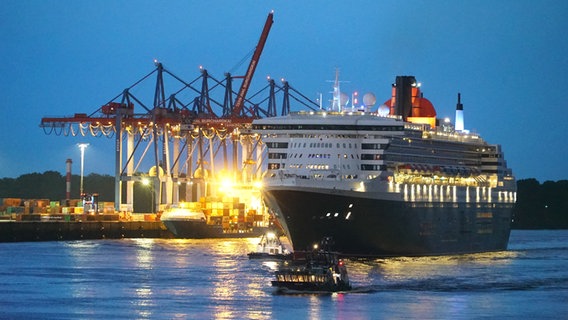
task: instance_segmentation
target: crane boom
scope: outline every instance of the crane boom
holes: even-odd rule
[[[265,23],[264,27],[257,45],[240,88],[233,109],[232,116],[239,116],[244,106],[244,100],[250,86],[251,81],[265,44],[271,27],[273,23],[273,12],[270,12]]]

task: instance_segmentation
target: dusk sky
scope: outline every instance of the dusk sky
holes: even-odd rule
[[[457,93],[461,92],[466,129],[479,133],[487,142],[501,144],[507,161],[517,179],[535,178],[540,181],[568,179],[568,113],[566,87],[568,68],[568,1],[495,0],[453,1],[97,1],[3,0],[0,10],[0,102],[3,113],[0,122],[3,133],[0,143],[0,177],[17,177],[22,174],[52,170],[64,173],[66,158],[73,159],[73,174],[79,173],[80,153],[77,143],[88,142],[85,160],[85,173],[114,174],[114,139],[48,135],[38,126],[43,116],[71,116],[75,113],[92,113],[155,68],[153,60],[158,59],[170,71],[187,81],[198,78],[200,64],[218,79],[226,72],[244,74],[249,61],[232,70],[255,46],[268,13],[274,9],[274,22],[249,93],[266,86],[266,75],[287,79],[293,87],[315,100],[320,92],[329,100],[334,71],[339,67],[343,91],[373,92],[380,104],[390,98],[391,86],[397,75],[414,75],[422,84],[422,93],[435,105],[439,117],[454,117]],[[292,105],[294,112],[303,109]]]

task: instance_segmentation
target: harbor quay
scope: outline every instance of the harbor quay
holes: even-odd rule
[[[41,241],[76,240],[136,238],[174,238],[173,234],[169,231],[160,220],[159,214],[140,214],[123,212],[117,213],[108,209],[112,206],[104,207],[103,212],[85,212],[82,207],[67,207],[59,206],[59,202],[53,201],[9,199],[4,198],[2,202],[0,217],[0,242]]]
[[[0,224],[0,242],[46,241],[71,240],[110,239],[133,238],[173,238],[173,235],[164,226],[161,221],[2,221]]]

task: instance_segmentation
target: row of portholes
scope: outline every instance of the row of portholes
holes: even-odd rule
[[[333,148],[333,143],[323,142],[317,142],[309,143],[309,146],[307,143],[303,143],[295,142],[296,143],[292,143],[292,148],[308,148],[306,147],[313,148]],[[342,146],[345,150],[346,148],[353,149],[357,149],[357,146],[358,147],[356,143],[336,143],[336,148],[341,148]]]
[[[295,169],[300,169],[304,167],[304,165],[306,169],[317,170],[328,170],[330,169],[330,165],[326,164],[306,164],[308,165],[300,164],[290,164],[289,163],[288,168]],[[342,164],[340,169],[351,169],[351,165],[349,164]],[[334,164],[333,167],[334,171],[338,169],[338,165]]]
[[[308,154],[307,157],[310,158],[314,158],[329,159],[331,158],[331,154]],[[292,159],[293,158],[302,158],[303,154],[299,153],[291,153],[293,154],[289,154],[288,158]],[[346,154],[337,154],[337,158],[339,159],[343,156],[343,159],[347,159],[350,157]],[[359,159],[359,154],[350,154],[351,159]],[[280,158],[284,159],[287,157],[282,157]],[[274,160],[275,159],[277,158],[273,156]]]

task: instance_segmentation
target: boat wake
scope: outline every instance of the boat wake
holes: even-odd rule
[[[446,292],[484,292],[507,291],[528,291],[538,289],[568,289],[568,279],[563,277],[553,277],[545,279],[540,278],[515,280],[513,279],[497,281],[480,281],[472,279],[457,279],[452,277],[448,277],[443,279],[432,279],[412,280],[401,282],[377,284],[366,286],[354,286],[350,293],[370,293],[400,291]]]
[[[329,291],[318,291],[296,290],[284,288],[279,288],[273,291],[273,295],[327,295],[342,294],[365,293],[373,293],[381,291],[381,289],[377,287],[373,286],[362,286],[358,287],[354,287],[350,290],[333,292]]]

